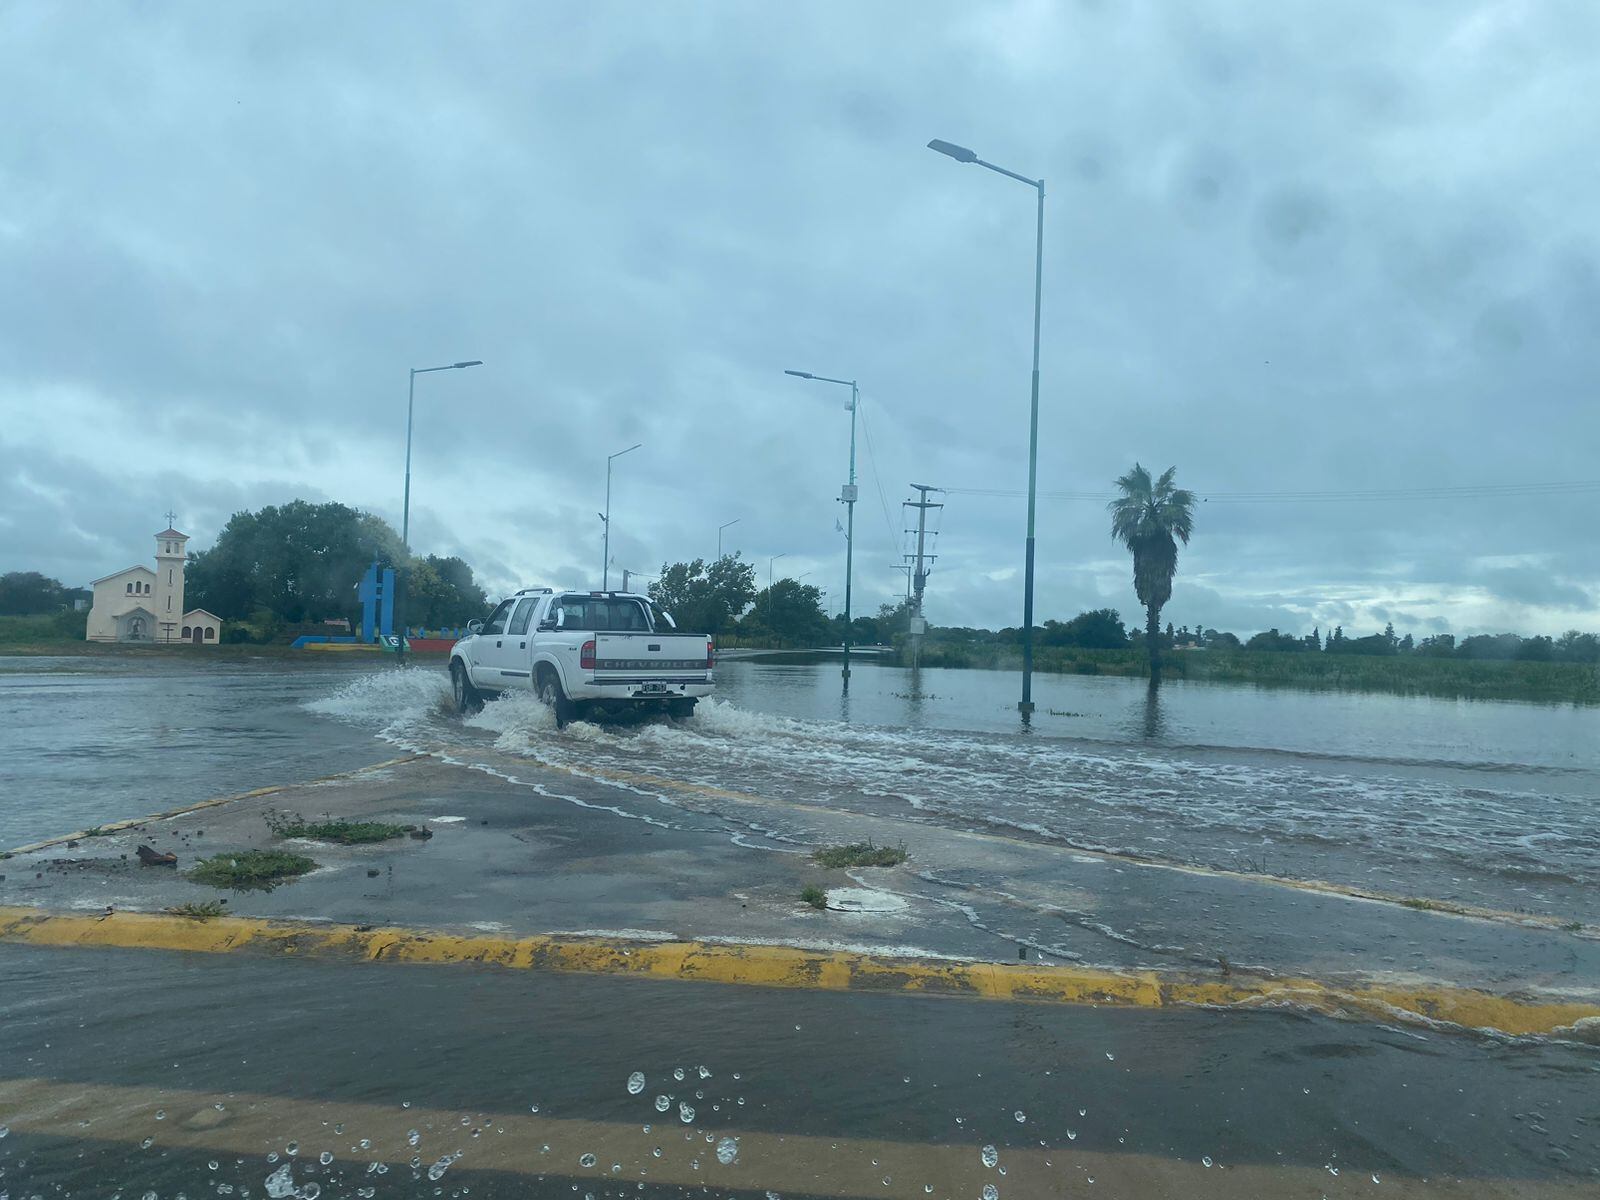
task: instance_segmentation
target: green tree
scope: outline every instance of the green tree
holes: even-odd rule
[[[68,603],[67,591],[59,581],[32,571],[18,571],[0,575],[0,615],[25,615],[56,612]]]
[[[1146,637],[1152,680],[1160,678],[1160,610],[1170,598],[1177,566],[1178,542],[1188,543],[1192,534],[1195,497],[1191,491],[1174,487],[1175,467],[1170,467],[1155,481],[1147,470],[1137,463],[1133,469],[1116,480],[1120,495],[1107,506],[1112,516],[1112,535],[1129,549],[1133,559],[1134,584],[1137,597],[1146,610]]]
[[[1254,652],[1259,651],[1296,652],[1308,650],[1309,646],[1306,641],[1288,634],[1284,634],[1275,628],[1252,636],[1244,645],[1245,650]]]
[[[1556,656],[1559,661],[1591,664],[1600,662],[1600,638],[1593,634],[1581,632],[1577,630],[1568,630],[1555,643]]]
[[[702,559],[663,565],[659,576],[649,587],[649,596],[661,608],[671,613],[680,630],[717,635],[731,627],[733,621],[756,597],[754,567],[734,552],[708,564]]]
[[[458,557],[429,555],[425,560],[415,560],[405,573],[404,613],[407,625],[431,630],[462,625],[475,618],[484,616],[489,606],[485,591],[476,583],[471,567]]]
[[[1115,609],[1105,608],[1080,613],[1065,623],[1049,620],[1044,623],[1039,639],[1041,645],[1068,646],[1099,649],[1124,648],[1129,644],[1119,614]]]
[[[290,623],[334,617],[354,617],[360,612],[355,586],[371,562],[404,568],[407,559],[397,533],[380,518],[337,503],[317,504],[297,499],[284,505],[233,514],[212,548],[195,555],[188,566],[186,601],[226,619],[244,619],[261,610]]]
[[[817,646],[824,643],[831,631],[831,623],[821,606],[821,593],[817,587],[800,583],[792,579],[782,579],[757,594],[753,607],[739,622],[739,631],[753,637],[767,638],[780,645],[797,646]]]

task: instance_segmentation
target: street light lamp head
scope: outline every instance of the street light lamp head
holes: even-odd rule
[[[814,373],[787,369],[783,372],[788,375],[805,379],[815,379]]]
[[[483,365],[482,360],[465,361],[452,363],[453,368],[458,369],[471,367],[479,365]]]
[[[977,161],[977,156],[975,152],[967,148],[935,138],[928,143],[929,148],[963,163],[972,163]]]

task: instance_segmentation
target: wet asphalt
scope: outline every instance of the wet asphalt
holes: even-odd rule
[[[140,951],[51,949],[0,945],[6,1016],[0,1027],[0,1191],[13,1195],[220,1195],[219,1183],[258,1195],[295,1142],[294,1182],[328,1195],[544,1195],[763,1195],[777,1181],[784,1195],[976,1195],[987,1181],[1002,1195],[1446,1195],[1584,1194],[1600,1177],[1600,1056],[1586,1048],[1394,1029],[1287,1013],[1104,1009],[764,989],[451,967],[262,960]],[[869,1154],[901,1177],[864,1186]],[[460,1149],[437,1192],[425,1168]],[[738,1165],[724,1169],[714,1144],[737,1136]],[[594,1168],[582,1166],[590,1141],[606,1149]],[[1012,1178],[982,1165],[989,1145]],[[653,1097],[671,1093],[671,1111],[658,1114]],[[638,1096],[626,1084],[634,1071],[646,1077]],[[419,1130],[415,1150],[400,1139],[407,1126]],[[24,1103],[30,1087],[52,1104]]]

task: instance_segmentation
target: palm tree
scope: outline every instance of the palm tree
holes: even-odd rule
[[[1112,535],[1128,547],[1133,559],[1134,584],[1138,600],[1147,610],[1146,634],[1152,680],[1159,678],[1159,620],[1162,607],[1170,598],[1177,562],[1177,541],[1188,544],[1193,528],[1194,493],[1173,486],[1175,467],[1169,468],[1154,482],[1149,472],[1137,463],[1133,469],[1116,480],[1120,495],[1107,506],[1112,516]]]

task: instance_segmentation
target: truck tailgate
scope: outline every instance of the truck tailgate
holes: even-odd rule
[[[704,679],[709,673],[707,639],[704,635],[643,633],[596,633],[595,676],[597,681]]]

